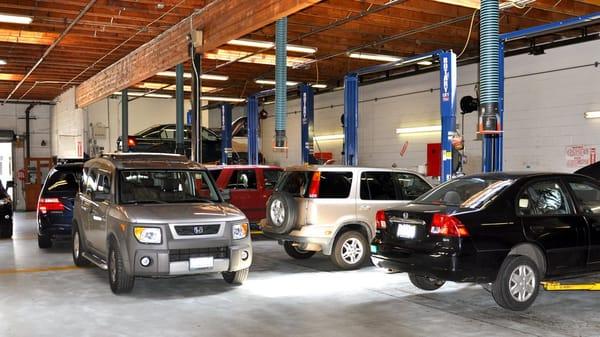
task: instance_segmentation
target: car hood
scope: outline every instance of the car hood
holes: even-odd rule
[[[231,221],[245,219],[245,215],[233,205],[225,203],[187,203],[183,204],[150,204],[122,205],[118,207],[128,221],[135,223],[183,223],[194,222],[217,221]]]

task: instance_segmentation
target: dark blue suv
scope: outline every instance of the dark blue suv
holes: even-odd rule
[[[71,236],[74,198],[79,188],[79,183],[82,173],[83,163],[69,163],[65,164],[58,164],[49,172],[41,192],[37,208],[38,236],[38,246],[41,248],[51,248],[53,240],[62,239],[70,239]]]

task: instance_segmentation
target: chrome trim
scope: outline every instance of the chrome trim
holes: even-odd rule
[[[179,223],[170,223],[168,224],[172,237],[177,240],[182,239],[186,239],[207,238],[222,237],[227,226],[227,222],[219,221],[209,221],[205,222],[201,222]],[[215,234],[188,235],[180,235],[176,233],[175,226],[195,226],[197,225],[219,225],[219,231]]]

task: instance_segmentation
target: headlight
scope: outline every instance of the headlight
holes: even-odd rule
[[[248,223],[237,223],[239,224],[234,224],[232,227],[232,235],[234,240],[246,238],[248,234],[248,227],[249,229]]]
[[[162,242],[162,236],[160,228],[152,227],[134,227],[134,234],[136,238],[140,243],[144,243],[159,244]]]

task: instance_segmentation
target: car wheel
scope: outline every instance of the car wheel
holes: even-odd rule
[[[331,257],[333,263],[342,269],[347,270],[357,269],[361,267],[369,254],[369,247],[366,237],[360,232],[352,230],[343,233],[335,240]]]
[[[445,284],[445,281],[436,278],[424,276],[416,275],[412,273],[409,273],[409,279],[412,284],[416,287],[422,290],[431,291],[437,290]]]
[[[118,294],[128,293],[133,289],[135,278],[129,275],[125,269],[123,258],[119,249],[114,243],[111,243],[109,247],[108,269],[109,279],[110,286],[113,293]]]
[[[496,280],[492,286],[492,295],[497,304],[504,308],[515,311],[521,311],[527,309],[535,300],[539,292],[539,286],[540,278],[537,266],[529,257],[525,256],[511,255],[506,258],[500,269]]]
[[[77,267],[82,267],[90,265],[90,261],[83,257],[82,254],[85,251],[82,243],[82,239],[79,232],[78,226],[75,224],[73,225],[72,246],[72,255],[74,263]]]
[[[2,228],[0,228],[0,239],[9,239],[12,237],[13,231],[13,224],[12,221],[9,225]]]
[[[239,285],[241,285],[247,280],[249,272],[249,268],[245,268],[234,272],[222,272],[222,276],[225,281],[230,284]]]
[[[296,227],[298,214],[297,207],[294,198],[288,193],[278,192],[274,192],[269,199],[267,203],[267,215],[268,227],[264,230],[278,234],[286,234]]]
[[[285,241],[284,244],[284,248],[286,253],[292,258],[301,260],[304,259],[308,259],[313,256],[316,252],[314,251],[309,251],[300,249],[296,246],[290,241]]]
[[[42,235],[38,235],[38,247],[41,249],[48,249],[52,247],[52,241],[50,237]]]

